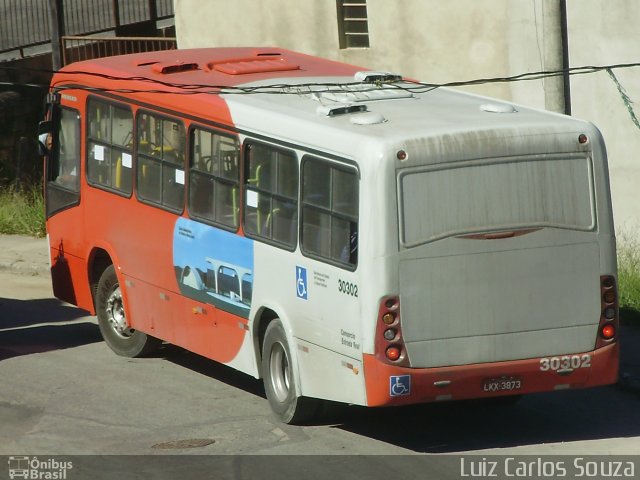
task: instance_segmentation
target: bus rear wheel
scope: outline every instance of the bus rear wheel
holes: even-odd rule
[[[130,328],[125,316],[122,293],[116,273],[113,265],[109,265],[102,274],[98,283],[95,302],[99,328],[104,341],[116,354],[126,357],[136,357],[145,355],[157,349],[162,344],[160,340]]]
[[[291,424],[300,424],[310,420],[317,414],[320,400],[299,396],[295,385],[294,372],[290,350],[282,324],[278,319],[274,319],[268,326],[266,330],[262,350],[262,370],[265,392],[270,405],[277,418],[284,423]]]

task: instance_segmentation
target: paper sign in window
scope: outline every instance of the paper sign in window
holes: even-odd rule
[[[132,168],[132,157],[131,155],[127,153],[123,153],[122,158],[122,166],[126,168]]]
[[[104,161],[104,147],[99,145],[95,145],[94,150],[94,159],[97,161]]]
[[[175,170],[175,182],[178,184],[184,185],[185,183],[185,172],[182,170]]]
[[[248,207],[257,208],[258,206],[258,193],[254,191],[250,190],[247,190],[247,205]]]

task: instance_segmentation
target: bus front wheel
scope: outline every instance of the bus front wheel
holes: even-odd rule
[[[278,319],[274,319],[268,326],[266,330],[262,350],[262,369],[265,392],[270,405],[277,418],[281,421],[288,424],[298,424],[311,420],[316,414],[320,401],[315,399],[299,396],[295,386],[294,371],[290,350],[282,324]]]
[[[136,357],[145,355],[153,351],[161,344],[160,340],[130,328],[125,316],[122,293],[116,273],[113,265],[109,265],[101,275],[96,292],[96,310],[100,332],[107,345],[118,355],[126,357]]]

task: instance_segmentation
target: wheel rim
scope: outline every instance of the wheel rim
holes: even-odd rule
[[[284,402],[288,397],[290,389],[290,375],[291,377],[289,360],[286,351],[281,343],[276,343],[272,347],[269,365],[269,370],[272,388],[276,398],[280,402]]]
[[[119,286],[116,287],[109,296],[106,303],[106,313],[109,324],[115,334],[122,338],[130,338],[135,331],[129,327],[126,320],[123,303],[121,290]]]

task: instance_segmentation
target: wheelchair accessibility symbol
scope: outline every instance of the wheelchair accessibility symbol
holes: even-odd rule
[[[296,281],[297,297],[301,298],[306,300],[308,292],[307,289],[307,269],[299,266],[296,266]]]
[[[409,395],[411,390],[411,379],[410,375],[403,375],[399,376],[390,376],[390,397]]]

